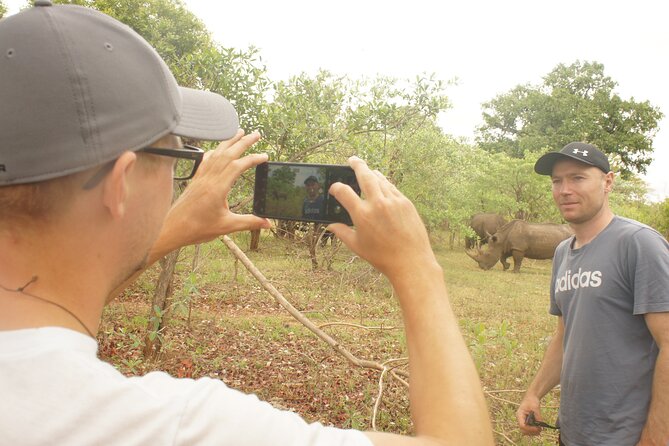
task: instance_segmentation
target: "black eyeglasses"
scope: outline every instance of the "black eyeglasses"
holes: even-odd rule
[[[535,417],[534,412],[530,412],[526,417],[525,422],[526,425],[546,428],[553,429],[560,429],[559,426],[554,426],[549,424],[542,421],[537,421]]]
[[[146,147],[137,151],[162,156],[166,156],[176,158],[176,163],[174,169],[173,180],[187,180],[192,178],[195,174],[203,158],[205,152],[201,149],[197,147],[185,144],[183,148],[164,148]]]
[[[166,156],[176,158],[176,162],[174,167],[173,180],[187,180],[192,178],[195,174],[203,158],[205,152],[198,147],[186,145],[182,148],[162,148],[148,147],[140,149],[136,152],[143,152],[161,156]],[[107,163],[103,166],[83,185],[83,189],[88,190],[92,189],[98,185],[102,180],[111,170],[116,160]]]

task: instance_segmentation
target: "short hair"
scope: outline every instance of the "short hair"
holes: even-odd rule
[[[75,188],[80,187],[81,178],[84,172],[73,174],[49,180],[38,182],[5,186],[0,186],[0,230],[3,226],[20,224],[24,226],[32,226],[46,221],[57,212],[67,207],[71,202],[74,196],[73,192]]]

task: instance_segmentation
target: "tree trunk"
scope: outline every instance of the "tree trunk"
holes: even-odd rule
[[[174,272],[180,250],[179,248],[160,260],[161,272],[154,294],[148,318],[147,331],[143,353],[146,358],[150,357],[154,357],[160,352],[162,335],[164,333],[168,318],[168,310],[170,305],[173,292],[173,286]]]
[[[250,251],[254,252],[258,251],[260,238],[261,231],[259,229],[257,230],[253,230],[249,232],[251,232]]]
[[[309,223],[309,228],[306,239],[309,250],[310,257],[312,264],[312,269],[317,271],[318,267],[318,260],[316,254],[316,246],[320,237],[319,236],[321,231],[320,230],[321,225],[317,223]]]
[[[200,258],[201,246],[200,244],[196,244],[194,249],[194,253],[192,263],[192,271],[195,271],[199,269],[199,262]]]

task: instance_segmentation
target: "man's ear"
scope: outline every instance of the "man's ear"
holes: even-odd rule
[[[125,213],[128,194],[128,187],[129,176],[133,168],[135,168],[137,161],[137,156],[134,152],[126,151],[116,161],[112,169],[103,182],[103,200],[104,204],[114,219],[119,219],[123,217]]]
[[[614,185],[615,180],[613,171],[609,171],[605,176],[605,192],[609,194],[612,190]]]

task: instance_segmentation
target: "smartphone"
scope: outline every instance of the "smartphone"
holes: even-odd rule
[[[340,182],[348,185],[360,196],[360,189],[354,172],[349,166],[301,163],[267,162],[256,166],[253,208],[253,213],[258,216],[276,219],[323,223],[331,223],[335,222],[353,225],[349,214],[334,197],[329,194],[330,185],[336,182]]]

